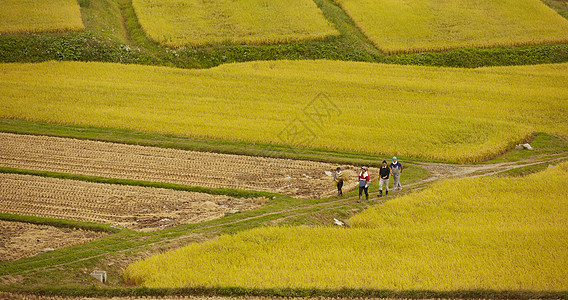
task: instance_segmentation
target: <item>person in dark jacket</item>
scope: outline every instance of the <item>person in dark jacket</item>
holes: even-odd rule
[[[344,177],[343,172],[342,172],[340,167],[337,167],[336,171],[334,175],[334,180],[336,183],[338,191],[337,197],[338,199],[341,195],[342,197],[342,188],[344,181]]]
[[[385,184],[386,190],[386,194],[384,195],[388,195],[389,178],[390,174],[390,168],[387,163],[386,160],[383,160],[382,164],[379,170],[379,178],[380,176],[379,183],[379,193],[378,197],[382,197],[383,189],[383,184]]]

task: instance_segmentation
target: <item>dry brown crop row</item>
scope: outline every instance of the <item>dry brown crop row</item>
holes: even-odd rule
[[[89,231],[78,229],[60,228],[44,225],[37,225],[20,222],[0,221],[0,261],[8,261],[36,255],[39,252],[46,249],[58,249],[91,241],[106,235],[106,233]]]
[[[321,197],[333,194],[332,179],[324,172],[333,170],[336,166],[329,163],[210,153],[91,141],[52,137],[0,133],[0,166],[24,169],[38,170],[103,177],[172,183],[193,186],[276,192],[302,198],[310,198]],[[346,166],[344,173],[355,178],[355,167]],[[346,189],[355,186],[355,179],[347,184]]]
[[[262,198],[247,199],[243,198],[234,198],[227,196],[153,188],[105,184],[14,174],[0,174],[0,211],[7,213],[76,220],[111,224],[116,226],[142,230],[151,230],[165,228],[175,225],[196,223],[221,217],[231,210],[248,210],[260,207],[266,199]]]

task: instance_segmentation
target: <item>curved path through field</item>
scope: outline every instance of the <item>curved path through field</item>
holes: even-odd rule
[[[503,172],[545,163],[549,163],[549,165],[553,165],[559,161],[564,160],[568,158],[568,152],[561,152],[561,153],[538,155],[525,158],[512,162],[505,162],[470,165],[459,165],[439,163],[417,163],[417,165],[429,171],[429,177],[415,184],[427,182],[431,182],[442,179],[447,179],[469,177],[475,177],[495,175]]]

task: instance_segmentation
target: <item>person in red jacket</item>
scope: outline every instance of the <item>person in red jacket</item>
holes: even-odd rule
[[[359,175],[359,201],[361,201],[362,192],[364,191],[366,196],[367,201],[369,196],[368,191],[368,187],[370,179],[367,168],[366,166],[363,166]]]

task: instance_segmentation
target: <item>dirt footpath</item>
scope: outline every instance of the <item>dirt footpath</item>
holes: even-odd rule
[[[106,233],[87,231],[79,229],[71,229],[42,225],[36,225],[27,223],[4,221],[0,220],[0,261],[8,261],[20,259],[20,258],[34,256],[40,251],[50,248],[55,250],[92,241],[106,235]]]
[[[335,164],[307,161],[223,154],[168,149],[64,138],[0,133],[0,166],[22,169],[37,170],[101,177],[171,183],[194,186],[274,192],[289,195],[300,199],[317,198],[334,195],[336,190],[332,183],[332,179],[328,174],[336,168]],[[357,168],[352,166],[342,166],[345,174],[354,179],[346,183],[345,189],[354,188],[356,184]]]

